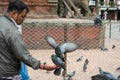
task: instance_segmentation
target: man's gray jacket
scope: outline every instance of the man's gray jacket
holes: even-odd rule
[[[40,65],[40,61],[32,57],[29,52],[25,44],[21,34],[17,28],[17,26],[15,26],[14,22],[6,15],[2,16],[4,17],[0,17],[0,77],[6,77],[10,76],[17,75],[20,73],[21,62],[22,62],[31,67],[34,69],[39,69]]]

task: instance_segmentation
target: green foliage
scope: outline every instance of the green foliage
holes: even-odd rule
[[[100,1],[100,3],[99,1],[100,5],[104,5],[104,1]]]
[[[114,7],[115,5],[114,1],[110,1],[109,3],[110,7]]]

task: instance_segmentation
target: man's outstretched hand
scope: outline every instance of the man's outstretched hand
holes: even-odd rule
[[[46,65],[42,64],[40,65],[40,69],[45,70],[51,71],[59,68],[57,65],[49,66],[51,65],[44,64]]]

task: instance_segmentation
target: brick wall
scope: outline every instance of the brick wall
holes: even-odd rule
[[[69,20],[66,24],[63,19],[63,22],[59,21],[60,22],[49,20],[45,20],[47,21],[38,22],[34,22],[24,23],[22,29],[23,36],[26,43],[29,49],[51,49],[51,48],[48,44],[45,39],[45,36],[48,35],[52,36],[56,41],[56,42],[60,44],[64,42],[66,40],[68,42],[75,42],[81,45],[80,49],[81,48],[85,48],[83,47],[92,48],[97,48],[102,45],[104,45],[104,27],[102,26],[98,26],[90,23],[86,23],[84,24],[79,22],[79,20],[77,24],[77,22],[69,22]],[[50,21],[52,22],[49,22]]]

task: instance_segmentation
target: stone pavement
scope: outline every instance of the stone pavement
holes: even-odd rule
[[[120,67],[120,40],[118,39],[108,39],[106,40],[105,41],[105,47],[109,49],[108,51],[101,51],[100,49],[84,50],[77,50],[73,52],[67,54],[67,73],[69,73],[73,71],[74,69],[76,72],[76,73],[74,77],[73,76],[73,80],[91,80],[91,76],[95,75],[99,73],[98,67],[100,67],[105,71],[111,72],[117,76],[120,75],[120,71],[116,71],[115,69],[119,67]],[[49,74],[44,70],[33,70],[32,68],[28,67],[28,71],[30,79],[35,80],[63,80],[63,78],[60,74],[60,76],[55,76],[52,70]],[[53,64],[50,57],[52,53],[53,54],[54,54],[54,50],[30,50],[31,54],[31,55],[40,60],[42,61],[40,62],[46,62],[47,64],[51,64],[51,65]],[[86,72],[83,72],[83,66],[85,59],[88,59],[89,60],[89,64],[88,64]],[[81,62],[76,62],[76,59],[81,56],[83,56],[83,58]],[[112,49],[112,45],[115,44],[116,46],[116,48],[114,49]]]

